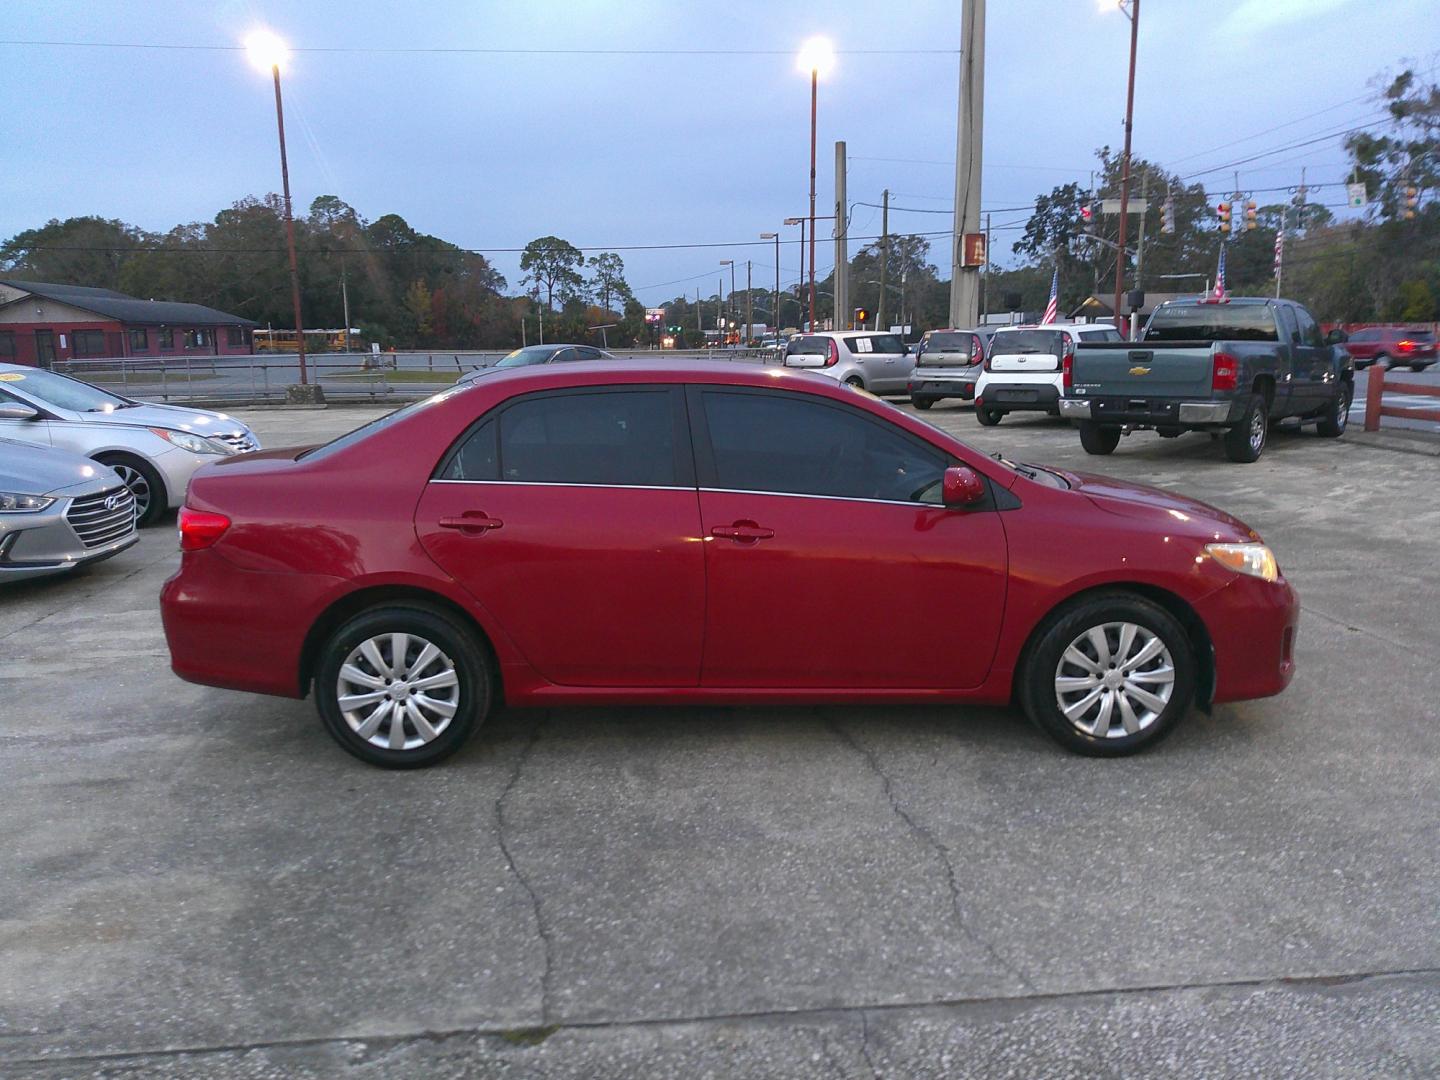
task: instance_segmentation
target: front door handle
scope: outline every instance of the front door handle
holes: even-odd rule
[[[739,543],[753,544],[761,540],[773,538],[775,534],[773,529],[760,526],[752,520],[740,520],[729,526],[716,526],[711,529],[711,535],[717,538],[731,539]]]
[[[459,530],[463,535],[482,535],[487,531],[503,527],[503,520],[491,517],[483,511],[466,511],[462,516],[456,517],[452,516],[442,517],[437,524],[443,528]]]

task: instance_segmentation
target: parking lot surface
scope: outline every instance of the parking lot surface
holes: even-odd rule
[[[0,1074],[20,1076],[1094,1076],[1424,1076],[1440,1071],[1440,572],[1440,459],[1281,430],[1256,465],[1231,465],[1207,436],[1132,435],[1111,458],[1087,458],[1061,421],[1016,416],[983,430],[968,409],[946,402],[924,415],[983,449],[1171,487],[1233,511],[1265,536],[1303,599],[1296,680],[1282,697],[1192,714],[1171,740],[1132,760],[1067,756],[1013,710],[937,708],[677,708],[510,711],[497,716],[450,764],[420,773],[384,773],[344,755],[323,732],[310,704],[194,687],[171,676],[157,611],[157,590],[178,563],[173,527],[149,529],[136,549],[71,579],[13,586],[0,596],[0,806],[8,842],[0,848]],[[330,438],[381,410],[238,411],[268,446]],[[965,618],[964,597],[935,596],[933,619]]]

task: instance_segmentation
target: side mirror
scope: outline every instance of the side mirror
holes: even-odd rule
[[[1348,335],[1341,329],[1337,327],[1330,330],[1327,334],[1325,339],[1327,344],[1332,345],[1341,344],[1348,341]]]
[[[37,410],[27,405],[19,403],[5,403],[0,405],[0,419],[13,420],[35,420],[39,414]]]
[[[786,354],[784,366],[803,368],[817,368],[824,367],[827,359],[826,355],[799,353]]]
[[[943,476],[942,493],[943,504],[948,507],[963,507],[972,506],[984,499],[987,493],[986,485],[980,475],[967,465],[947,467]]]

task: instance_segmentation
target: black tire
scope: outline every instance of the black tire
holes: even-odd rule
[[[935,399],[930,397],[922,397],[912,396],[911,401],[912,405],[918,410],[923,411],[930,409],[935,402]]]
[[[1241,421],[1225,431],[1223,438],[1225,454],[1229,460],[1240,463],[1250,463],[1258,460],[1263,453],[1268,438],[1269,424],[1267,400],[1263,395],[1255,394],[1249,400]]]
[[[1179,427],[1165,426],[1159,426],[1156,430],[1159,437],[1169,439],[1178,437],[1184,433],[1184,429]]]
[[[1334,438],[1343,435],[1347,426],[1350,407],[1353,399],[1353,383],[1343,379],[1338,389],[1338,396],[1321,412],[1317,425],[1317,433],[1323,437]]]
[[[1377,364],[1385,370],[1390,370],[1393,365],[1391,359],[1388,354],[1381,352],[1375,356],[1373,363]]]
[[[860,390],[866,389],[864,382],[859,376],[852,375],[844,380],[844,384]]]
[[[983,426],[994,426],[999,424],[1004,414],[1001,410],[981,406],[976,408],[975,413],[978,422]]]
[[[120,475],[136,499],[137,527],[144,527],[157,521],[168,510],[168,494],[163,481],[156,470],[146,461],[130,454],[111,453],[98,455],[95,460],[114,469]]]
[[[313,683],[316,706],[326,730],[346,751],[368,763],[396,770],[433,765],[457,751],[490,711],[493,694],[493,670],[487,654],[470,631],[446,615],[432,609],[400,604],[371,608],[346,622],[322,646]],[[420,644],[430,643],[440,650],[438,673],[443,673],[447,660],[455,673],[453,714],[434,737],[409,749],[378,746],[357,732],[340,704],[339,685],[342,670],[354,651],[370,640],[398,633],[413,638],[407,656],[412,664],[419,659]],[[391,711],[378,721],[373,736],[394,742],[394,696]],[[398,741],[425,738],[413,719],[403,716]],[[361,673],[385,683],[383,669],[371,662]],[[371,714],[360,715],[362,707],[351,710],[351,718],[365,723]],[[381,659],[393,664],[393,655],[385,656],[381,645]],[[388,703],[383,699],[375,704],[375,712]],[[404,698],[412,696],[407,683]],[[375,690],[390,695],[391,690]]]
[[[1189,709],[1194,697],[1196,666],[1193,647],[1184,629],[1165,609],[1142,597],[1124,592],[1098,593],[1067,605],[1053,614],[1035,639],[1019,676],[1019,700],[1028,718],[1069,751],[1089,756],[1122,757],[1156,744],[1172,732]],[[1169,698],[1158,712],[1141,706],[1145,714],[1137,715],[1123,671],[1098,662],[1095,666],[1103,671],[1120,670],[1121,689],[1109,692],[1097,684],[1098,701],[1072,721],[1060,707],[1060,679],[1090,678],[1088,670],[1061,658],[1093,628],[1101,628],[1108,646],[1114,650],[1121,642],[1119,625],[1128,623],[1159,639],[1170,655],[1172,676]],[[1166,669],[1163,654],[1134,668],[1136,674],[1153,675]],[[1072,709],[1088,695],[1084,689],[1073,689]],[[1139,686],[1157,688],[1155,694],[1163,693],[1163,683],[1141,679]],[[1120,704],[1104,705],[1106,696],[1117,704],[1123,696],[1131,714],[1126,718]],[[1111,718],[1104,735],[1097,733],[1102,716]],[[1094,663],[1093,646],[1083,646],[1080,652]],[[1132,717],[1138,729],[1130,733],[1125,722]],[[1142,641],[1138,631],[1132,640]]]
[[[1121,437],[1121,431],[1119,427],[1111,425],[1101,425],[1091,421],[1080,421],[1078,426],[1081,444],[1084,450],[1091,455],[1108,455],[1116,449]]]
[[[1410,366],[1411,371],[1415,373],[1423,373],[1429,365],[1424,363],[1412,363]]]

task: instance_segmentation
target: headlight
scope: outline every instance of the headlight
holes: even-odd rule
[[[225,444],[192,433],[160,428],[149,428],[152,433],[180,448],[196,454],[217,455],[228,455],[233,450]]]
[[[36,512],[44,509],[54,503],[54,498],[25,494],[0,492],[0,512]]]
[[[1236,572],[1260,578],[1268,582],[1275,582],[1279,575],[1278,565],[1272,551],[1263,543],[1217,543],[1206,545],[1205,551],[1219,563]]]

